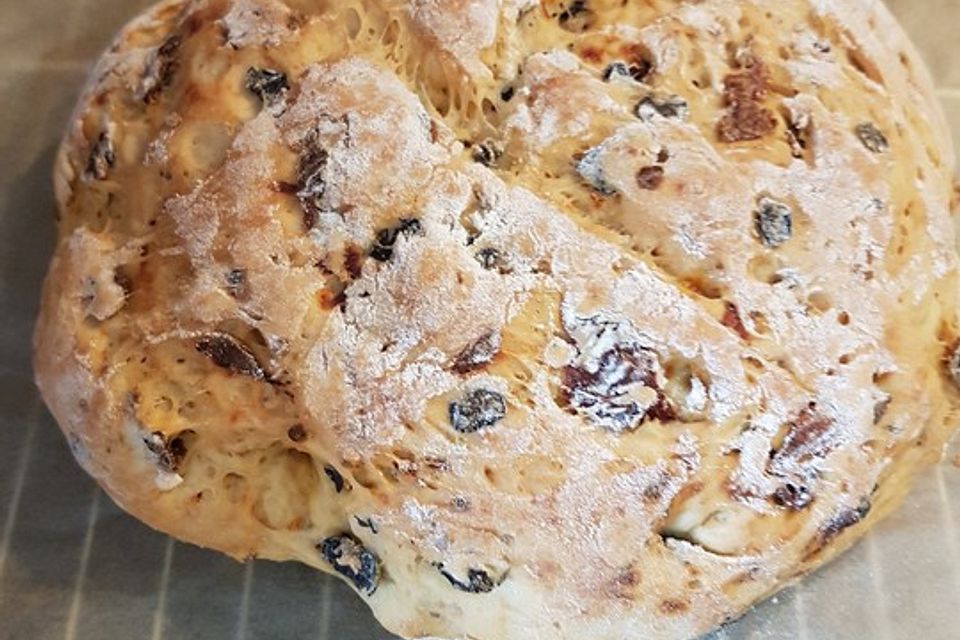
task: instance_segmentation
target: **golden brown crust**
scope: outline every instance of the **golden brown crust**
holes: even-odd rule
[[[841,551],[896,503],[916,469],[940,451],[959,399],[950,372],[957,337],[955,237],[949,210],[954,162],[944,121],[916,52],[879,2],[712,0],[696,3],[589,2],[177,0],[160,5],[125,29],[98,65],[65,137],[54,174],[61,226],[35,336],[37,382],[80,461],[123,507],[162,531],[236,556],[299,560],[349,579],[388,628],[409,638],[687,638],[708,630]]]

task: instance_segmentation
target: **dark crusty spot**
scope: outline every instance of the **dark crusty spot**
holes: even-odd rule
[[[638,569],[633,565],[629,565],[618,570],[614,577],[605,587],[611,596],[623,600],[634,600],[637,596],[637,588],[641,583],[641,575]]]
[[[767,92],[768,73],[764,63],[755,56],[747,55],[739,63],[740,71],[726,76],[724,83],[724,98],[728,108],[727,112],[721,119],[718,125],[718,133],[720,140],[727,143],[756,140],[772,132],[776,127],[776,119],[773,113],[762,104]]]
[[[256,380],[262,380],[266,378],[264,371],[251,351],[232,336],[225,334],[214,334],[197,339],[196,346],[197,351],[209,358],[216,365],[233,373],[248,376]]]
[[[109,174],[109,169],[115,165],[116,160],[116,156],[112,140],[105,130],[99,136],[97,142],[92,145],[85,171],[85,177],[89,180],[105,180]]]
[[[502,341],[499,332],[490,332],[467,347],[458,355],[452,367],[454,372],[462,374],[468,373],[490,362],[500,350]]]
[[[686,612],[689,608],[689,603],[683,600],[677,599],[665,599],[660,604],[660,611],[667,615],[677,615]]]

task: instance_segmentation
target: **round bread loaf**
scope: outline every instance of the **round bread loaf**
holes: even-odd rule
[[[402,636],[483,640],[688,638],[711,629],[843,550],[895,504],[920,466],[938,455],[958,412],[957,257],[951,207],[954,156],[927,72],[882,2],[861,0],[285,0],[172,0],[130,23],[100,61],[72,121],[56,165],[59,235],[36,333],[37,382],[80,462],[122,507],[163,532],[241,558],[298,560],[348,580],[386,627]]]

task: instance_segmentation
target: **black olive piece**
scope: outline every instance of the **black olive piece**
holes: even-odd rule
[[[445,569],[443,564],[438,564],[437,567],[441,574],[452,586],[461,591],[474,594],[489,593],[499,585],[485,571],[476,569],[468,569],[467,577],[466,581],[459,579]]]
[[[892,402],[892,398],[888,395],[875,404],[873,412],[874,424],[879,424],[880,422],[885,416]]]
[[[515,93],[515,88],[512,86],[508,86],[502,90],[500,96],[502,101],[509,102],[514,97]]]
[[[112,140],[106,132],[102,132],[99,136],[97,142],[92,146],[88,160],[86,171],[87,179],[104,180],[108,177],[109,169],[115,165],[116,160],[116,156]]]
[[[395,244],[398,233],[398,229],[394,228],[381,229],[377,234],[376,243],[385,247],[391,247]]]
[[[793,510],[798,511],[803,509],[813,502],[813,497],[808,488],[802,485],[788,482],[777,488],[772,497],[774,502],[778,505]]]
[[[170,84],[179,66],[176,56],[182,44],[182,38],[178,35],[172,35],[160,45],[155,54],[155,60],[148,69],[148,76],[144,81],[145,91],[143,95],[143,101],[148,104],[153,103],[164,89]]]
[[[503,151],[497,143],[491,140],[487,140],[474,146],[472,156],[473,160],[487,167],[493,167],[499,160],[503,153]]]
[[[506,263],[502,254],[499,250],[491,247],[487,247],[476,251],[475,258],[484,269],[490,270],[497,269],[503,273],[507,272]]]
[[[863,145],[870,151],[878,154],[886,152],[889,148],[889,142],[883,133],[872,123],[863,123],[858,125],[855,130],[858,137]]]
[[[960,342],[956,342],[947,353],[944,359],[944,364],[947,373],[951,381],[960,388]]]
[[[399,222],[398,232],[408,238],[413,236],[420,235],[423,233],[422,225],[419,219],[413,218],[402,218]]]
[[[326,185],[323,175],[330,156],[326,150],[317,148],[311,148],[300,157],[296,195],[299,200],[304,211],[304,224],[307,230],[314,228],[322,208],[322,199],[326,190]]]
[[[263,104],[271,104],[281,97],[289,88],[288,80],[284,73],[275,70],[252,67],[246,72],[245,85],[246,89],[258,97]]]
[[[335,467],[328,465],[324,465],[324,471],[327,476],[332,482],[337,493],[341,493],[345,487],[345,481],[343,477]]]
[[[381,572],[379,559],[363,545],[359,539],[350,534],[343,534],[327,538],[317,547],[326,561],[338,573],[348,579],[358,591],[368,596],[373,595],[377,588],[381,577]]]
[[[638,82],[643,82],[651,72],[652,68],[652,64],[642,59],[639,63],[633,65],[629,65],[622,61],[614,61],[606,67],[602,75],[603,80],[609,82],[615,77],[630,78]]]
[[[133,292],[133,281],[127,273],[118,269],[114,274],[114,283],[121,287],[125,297],[129,297]]]
[[[461,400],[453,402],[449,405],[449,419],[452,426],[459,433],[468,434],[476,432],[494,425],[504,418],[506,413],[506,404],[502,394],[486,389],[476,389],[466,394]]]
[[[614,76],[627,77],[631,76],[629,65],[621,61],[615,61],[606,67],[602,76],[604,81],[610,81]]]
[[[401,235],[408,238],[418,235],[422,235],[423,231],[422,225],[418,218],[402,218],[396,227],[389,228],[380,230],[377,234],[376,243],[370,250],[370,256],[381,262],[387,262],[392,258],[393,252],[393,247],[396,243],[397,238]]]
[[[355,516],[355,520],[360,527],[368,529],[374,534],[378,534],[379,530],[373,518],[362,518],[359,516]]]
[[[603,151],[602,145],[586,150],[576,163],[575,169],[581,179],[596,191],[602,195],[607,196],[611,196],[615,194],[616,190],[612,185],[608,183],[605,177],[601,159]]]
[[[245,375],[257,380],[263,380],[266,376],[263,369],[253,354],[237,340],[231,336],[224,334],[217,334],[200,338],[195,345],[197,351],[209,358],[216,365],[233,373]]]
[[[568,20],[587,10],[586,4],[586,0],[573,0],[564,11],[560,13],[558,17],[561,24],[568,21]]]
[[[241,298],[246,297],[248,290],[248,284],[246,271],[242,269],[233,269],[228,272],[226,276],[227,288],[227,292],[234,298]]]
[[[657,116],[667,118],[686,120],[689,114],[689,107],[687,102],[679,96],[671,96],[664,98],[656,98],[652,96],[647,96],[640,101],[635,110],[636,116],[645,122],[650,122]]]
[[[370,257],[371,257],[380,262],[387,262],[393,257],[393,249],[390,247],[385,247],[381,245],[375,245],[370,251]]]
[[[789,206],[767,197],[758,200],[758,209],[755,214],[755,225],[762,244],[768,248],[775,249],[787,242],[792,236],[793,227],[792,212]]]
[[[178,471],[187,453],[186,445],[182,437],[178,436],[169,439],[160,432],[154,432],[148,437],[144,439],[144,443],[149,451],[156,456],[158,465],[165,471],[173,473]]]

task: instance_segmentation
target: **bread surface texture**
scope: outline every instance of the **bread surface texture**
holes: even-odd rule
[[[955,422],[958,398],[957,252],[952,213],[954,159],[949,134],[922,62],[882,3],[863,0],[171,0],[130,22],[99,61],[69,125],[55,168],[59,237],[34,338],[37,383],[80,463],[123,508],[162,532],[236,557],[299,561],[344,578],[388,629],[407,638],[490,640],[687,639],[709,631],[846,548],[899,501],[914,474],[938,455]]]

